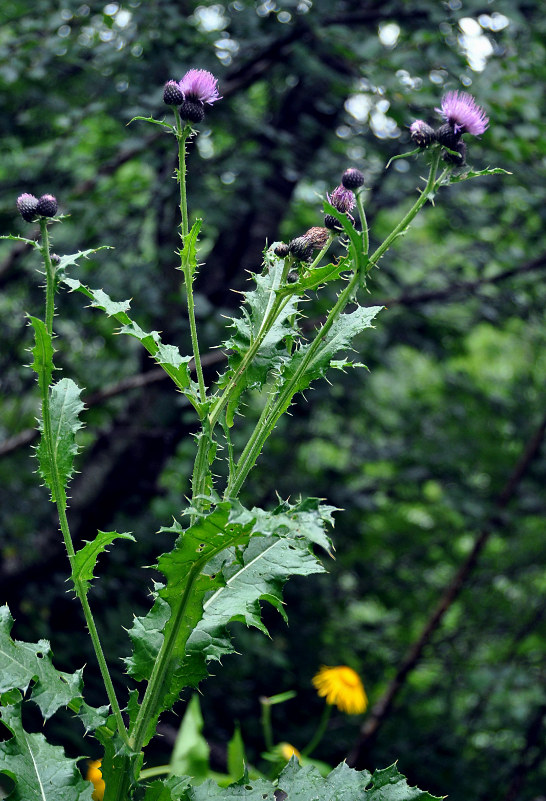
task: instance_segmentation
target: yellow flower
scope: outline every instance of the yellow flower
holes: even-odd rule
[[[361,714],[367,709],[368,699],[361,680],[357,673],[351,668],[347,666],[340,666],[332,667],[322,666],[312,680],[313,684],[321,697],[325,697],[327,703],[336,706],[341,711],[350,714]]]
[[[279,749],[282,756],[287,762],[293,757],[291,756],[296,756],[301,763],[301,755],[298,749],[288,743],[285,742],[278,745]]]
[[[102,801],[105,790],[105,783],[102,778],[102,774],[100,770],[101,760],[90,761],[85,779],[92,782],[95,788],[92,797],[93,801]]]

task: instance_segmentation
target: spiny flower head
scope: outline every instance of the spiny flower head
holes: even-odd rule
[[[410,135],[413,142],[421,148],[426,148],[435,140],[436,136],[434,129],[427,123],[422,120],[415,120],[410,127]]]
[[[488,128],[489,120],[484,111],[470,94],[458,91],[449,91],[442,99],[441,108],[434,109],[438,112],[453,126],[455,133],[459,134],[468,133],[474,135],[480,135]]]
[[[36,213],[41,216],[48,217],[54,217],[57,212],[58,206],[57,198],[50,194],[45,194],[38,199],[36,210]]]
[[[341,711],[350,714],[361,714],[367,709],[368,699],[361,680],[357,673],[351,668],[347,666],[338,666],[332,667],[322,666],[311,681],[317,690],[318,695],[325,698],[327,704],[334,705]]]
[[[17,208],[23,219],[28,222],[32,222],[37,213],[38,200],[34,195],[27,193],[23,193],[18,197],[16,202]]]
[[[183,102],[184,98],[178,82],[174,80],[169,80],[164,87],[163,99],[166,104],[170,106],[178,106]]]
[[[101,760],[97,760],[89,762],[86,778],[88,781],[92,782],[94,789],[92,796],[93,801],[102,801],[104,796],[105,788],[105,783],[102,777],[102,773],[100,769],[101,764]]]
[[[328,202],[341,213],[347,213],[355,206],[355,200],[353,192],[341,185],[335,189],[331,195],[327,194]]]
[[[212,104],[221,98],[218,92],[217,85],[217,79],[209,71],[198,69],[190,69],[184,76],[179,83],[180,90],[183,96],[184,100]]]
[[[314,226],[307,230],[303,236],[314,249],[320,250],[325,246],[330,234],[326,227]]]
[[[359,170],[355,168],[349,168],[343,173],[342,180],[342,185],[348,190],[354,190],[360,187],[364,184],[364,177],[363,173]]]

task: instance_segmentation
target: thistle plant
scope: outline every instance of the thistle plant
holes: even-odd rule
[[[363,305],[369,275],[426,204],[442,196],[440,190],[456,182],[503,171],[498,169],[462,170],[461,135],[483,133],[489,120],[468,94],[448,93],[440,108],[445,121],[439,131],[418,119],[409,131],[428,167],[428,177],[413,203],[383,242],[371,250],[365,207],[365,177],[357,165],[347,168],[338,186],[322,200],[324,219],[288,243],[274,243],[264,250],[263,266],[253,276],[254,288],[244,293],[241,311],[230,322],[224,349],[229,353],[225,368],[210,387],[205,383],[194,304],[194,284],[198,269],[201,220],[190,221],[186,189],[186,151],[209,107],[220,99],[216,78],[204,70],[190,69],[180,81],[167,81],[163,98],[174,119],[134,118],[160,127],[177,142],[180,220],[179,269],[183,275],[192,353],[185,355],[154,331],[145,331],[131,315],[129,302],[113,300],[103,289],[86,286],[77,276],[78,262],[97,250],[52,258],[49,227],[61,222],[54,196],[23,193],[16,202],[23,221],[40,225],[40,241],[15,236],[3,237],[21,241],[40,253],[46,281],[43,314],[27,317],[35,335],[31,366],[36,374],[41,399],[40,442],[36,453],[41,477],[57,509],[75,600],[81,605],[104,684],[105,705],[94,709],[85,700],[82,669],[70,674],[55,670],[48,642],[22,643],[11,638],[12,619],[7,606],[0,609],[0,716],[8,735],[0,745],[0,770],[14,782],[13,799],[74,799],[193,801],[214,797],[254,799],[340,797],[347,799],[431,799],[429,794],[410,787],[394,766],[371,773],[353,771],[343,763],[325,777],[303,757],[314,749],[314,741],[296,755],[274,779],[247,766],[241,748],[221,788],[212,778],[199,785],[179,753],[166,767],[151,765],[146,754],[162,712],[171,709],[188,690],[202,688],[211,664],[234,651],[226,625],[236,619],[265,632],[259,601],[266,600],[284,614],[281,590],[288,577],[325,571],[316,551],[329,555],[334,508],[317,499],[281,500],[273,510],[242,506],[239,495],[282,415],[288,411],[296,396],[335,370],[357,368],[345,355],[356,337],[372,327],[382,307]],[[192,405],[198,429],[190,495],[178,519],[161,529],[172,538],[172,549],[157,556],[159,578],[148,614],[135,618],[129,636],[133,651],[125,658],[128,686],[124,698],[115,691],[89,596],[99,555],[121,538],[130,547],[132,534],[98,531],[95,538],[76,551],[71,535],[68,490],[78,450],[76,438],[85,416],[81,390],[70,377],[56,378],[54,320],[62,311],[62,291],[80,293],[86,302],[115,321],[118,332],[136,339]],[[91,764],[89,782],[83,777],[84,764],[67,758],[61,748],[24,729],[22,711],[28,703],[37,703],[45,721],[65,706],[79,718],[87,735],[100,743],[102,758]],[[314,682],[328,704],[361,714],[368,701],[358,676],[350,667],[322,668]],[[310,292],[321,292],[332,284],[337,292],[323,321],[310,333],[302,330],[302,304]],[[232,434],[246,410],[248,393],[262,393],[263,408],[241,448]],[[330,260],[327,255],[335,242],[341,254]],[[223,458],[227,470],[216,469]]]

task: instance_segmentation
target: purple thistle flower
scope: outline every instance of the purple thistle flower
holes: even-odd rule
[[[468,93],[457,91],[449,91],[442,99],[441,108],[434,109],[443,116],[453,128],[455,134],[469,133],[473,135],[481,135],[487,128],[489,123],[489,119],[482,108],[478,105],[473,97]]]
[[[348,213],[355,205],[355,200],[353,192],[340,185],[335,189],[331,195],[327,193],[327,201],[337,210],[342,213]]]
[[[183,94],[184,100],[188,101],[212,104],[221,98],[218,92],[217,85],[217,79],[209,72],[205,70],[195,69],[190,69],[184,76],[179,83],[180,90]]]

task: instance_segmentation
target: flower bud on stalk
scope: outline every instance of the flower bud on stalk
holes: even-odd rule
[[[289,244],[289,252],[297,259],[301,261],[308,261],[312,258],[313,250],[313,246],[305,236],[301,236],[292,240]]]
[[[285,258],[289,253],[289,246],[284,243],[280,241],[274,249],[274,253],[280,258]]]
[[[32,222],[37,215],[38,200],[34,195],[27,193],[23,193],[18,198],[16,202],[17,208],[23,219],[28,222]]]
[[[180,88],[179,83],[173,80],[169,80],[164,87],[163,99],[165,103],[170,106],[179,106],[184,100],[184,96]]]
[[[410,135],[413,142],[419,147],[423,149],[433,143],[436,138],[436,133],[432,127],[422,120],[415,120],[410,127]]]
[[[45,194],[39,198],[37,205],[36,212],[39,215],[45,217],[54,217],[57,212],[58,206],[57,200],[52,194]]]
[[[355,168],[349,168],[343,173],[342,180],[342,184],[345,189],[350,190],[354,190],[360,187],[364,184],[364,176],[361,171]]]

